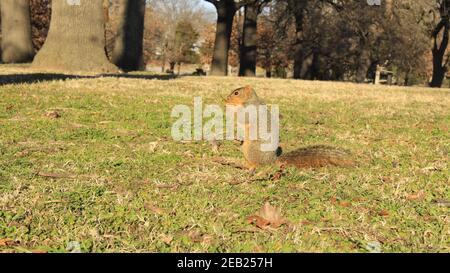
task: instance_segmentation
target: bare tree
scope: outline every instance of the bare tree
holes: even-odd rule
[[[160,31],[156,38],[156,42],[159,46],[157,51],[162,62],[162,71],[165,72],[165,66],[168,61],[171,66],[170,69],[172,71],[179,58],[179,52],[176,48],[177,41],[176,32],[180,22],[189,22],[190,24],[197,33],[201,32],[204,26],[205,16],[204,11],[200,5],[201,0],[154,0],[151,5],[154,11],[155,16],[157,16],[161,26]]]
[[[303,47],[302,48],[304,38],[303,35],[304,25],[304,21],[305,13],[308,2],[307,0],[287,0],[288,4],[288,9],[293,13],[295,20],[296,34],[294,62],[294,79],[301,79],[301,72],[303,65],[304,59],[305,59]]]
[[[439,15],[440,18],[438,23],[434,29],[432,33],[433,43],[432,53],[433,59],[433,72],[431,82],[429,83],[430,87],[441,88],[447,69],[450,59],[448,55],[444,62],[445,53],[446,53],[449,41],[450,17],[450,0],[437,0]],[[441,35],[441,41],[439,42],[437,41]]]
[[[256,73],[257,49],[257,28],[258,24],[257,22],[258,16],[261,12],[264,5],[271,1],[269,0],[254,0],[254,1],[245,6],[245,11],[243,29],[242,42],[240,52],[240,61],[239,76],[255,77]]]
[[[220,76],[226,76],[228,73],[228,54],[230,47],[230,42],[233,25],[233,21],[235,14],[239,9],[252,2],[254,0],[204,0],[211,3],[215,6],[217,13],[217,19],[216,36],[214,46],[213,59],[211,69],[211,75]]]

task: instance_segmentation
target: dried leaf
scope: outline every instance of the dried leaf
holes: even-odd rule
[[[44,254],[49,252],[46,250],[38,249],[34,249],[36,250],[32,250],[31,252],[37,254]]]
[[[45,115],[47,117],[51,118],[56,119],[61,117],[60,113],[56,111],[47,111]]]
[[[270,222],[263,218],[259,216],[255,215],[250,215],[252,216],[247,217],[247,220],[249,224],[253,224],[262,229],[263,229],[267,228],[270,224]]]
[[[170,244],[173,240],[173,236],[168,235],[164,234],[161,234],[160,237],[162,241],[163,242],[168,245],[170,245]]]
[[[11,239],[7,238],[3,238],[1,239],[0,240],[0,246],[14,246],[16,243]]]
[[[351,203],[347,201],[342,201],[338,204],[342,207],[350,207],[351,205]]]
[[[408,194],[406,197],[407,200],[412,201],[422,200],[424,198],[425,194],[423,190],[420,190],[420,191],[414,194]]]
[[[382,211],[379,211],[378,215],[384,217],[389,216],[390,212],[389,214],[389,211],[385,210],[380,210]]]
[[[284,224],[286,224],[286,220],[282,217],[281,211],[282,210],[269,204],[271,203],[266,202],[264,206],[254,215],[249,216],[247,219],[249,223],[253,224],[262,229],[271,228],[278,228]]]
[[[153,142],[150,142],[149,144],[149,148],[150,152],[154,153],[156,150],[159,144],[159,142],[157,141]]]
[[[161,215],[165,214],[165,211],[162,209],[158,207],[154,206],[150,204],[145,204],[144,207],[149,210],[155,213],[156,214]]]

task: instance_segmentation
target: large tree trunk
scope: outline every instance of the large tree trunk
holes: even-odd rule
[[[0,0],[1,8],[1,19],[2,40],[1,44],[2,50],[2,60],[6,63],[23,63],[32,61],[34,54],[34,50],[32,42],[30,11],[30,4],[29,0]]]
[[[230,45],[231,36],[234,16],[236,12],[236,5],[233,0],[226,0],[215,3],[218,15],[216,34],[214,47],[213,58],[211,68],[211,75],[216,76],[224,76],[228,75],[228,56]]]
[[[143,51],[143,38],[144,28],[145,6],[145,0],[121,0],[120,4],[121,6],[118,31],[112,56],[112,62],[125,71],[141,70],[144,68]]]
[[[243,33],[243,40],[241,48],[240,57],[240,65],[239,76],[253,77],[256,76],[257,47],[257,18],[260,10],[259,3],[255,2],[255,3],[245,6],[245,15]]]
[[[105,40],[104,36],[105,22],[102,0],[80,1],[80,5],[73,4],[77,1],[56,0],[52,0],[52,14],[49,32],[46,42],[35,58],[32,65],[33,69],[69,72],[86,72],[99,73],[118,72],[118,70],[107,58],[105,51]]]
[[[435,30],[433,34],[434,41],[434,45],[432,50],[433,60],[433,72],[431,81],[428,86],[435,88],[439,88],[442,86],[445,75],[447,71],[447,67],[448,59],[444,63],[444,57],[449,41],[449,22],[444,18],[438,25]],[[443,30],[442,40],[440,46],[437,45],[438,34]]]
[[[294,55],[294,76],[293,74],[294,79],[302,79],[302,69],[305,55],[304,52],[303,42],[304,18],[305,10],[307,5],[307,1],[303,0],[290,0],[288,4],[289,4],[289,8],[293,13],[295,18],[296,32],[295,50]]]
[[[371,65],[370,51],[366,48],[365,44],[363,42],[362,46],[361,53],[360,53],[358,65],[356,73],[356,82],[359,83],[364,83],[366,79],[368,71]]]

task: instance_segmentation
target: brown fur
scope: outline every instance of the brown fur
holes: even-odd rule
[[[257,167],[269,164],[278,163],[282,165],[291,166],[302,169],[307,168],[319,168],[327,166],[348,167],[354,166],[355,162],[351,158],[349,152],[333,147],[321,145],[302,148],[283,155],[282,156],[280,147],[278,150],[270,152],[262,152],[260,149],[261,142],[257,140],[249,140],[247,131],[248,124],[246,124],[246,132],[242,147],[242,151],[246,160],[246,164],[249,169],[253,170]],[[226,103],[235,106],[260,105],[265,103],[261,100],[260,100],[256,93],[249,85],[232,91],[226,100]]]
[[[286,154],[282,155],[278,158],[278,162],[284,165],[297,167],[301,169],[306,168],[319,168],[328,166],[347,167],[351,167],[355,165],[354,161],[351,157],[349,152],[334,147],[328,146],[324,146],[314,146],[302,148]]]

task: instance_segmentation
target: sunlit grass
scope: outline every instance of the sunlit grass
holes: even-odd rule
[[[0,86],[0,239],[10,238],[14,243],[0,247],[4,252],[41,250],[64,252],[69,242],[77,241],[85,252],[195,252],[366,252],[369,243],[378,242],[383,252],[446,252],[450,250],[449,227],[449,211],[450,91],[439,90],[286,80],[198,77],[184,77],[173,80],[109,78],[46,81],[39,83]],[[285,150],[316,144],[329,144],[351,150],[360,165],[353,169],[290,170],[279,180],[262,179],[254,182],[245,171],[215,163],[212,159],[220,157],[241,159],[237,144],[224,142],[216,155],[208,142],[181,143],[172,141],[170,134],[172,121],[170,114],[172,107],[178,104],[193,105],[194,96],[203,96],[204,103],[219,103],[229,91],[247,84],[252,85],[261,97],[280,106],[282,129],[281,143]],[[266,201],[280,208],[290,224],[273,231],[259,230],[247,223],[246,218],[257,211]],[[2,74],[23,73],[24,67],[1,67]],[[56,111],[62,116],[56,119],[45,116],[48,111]]]

